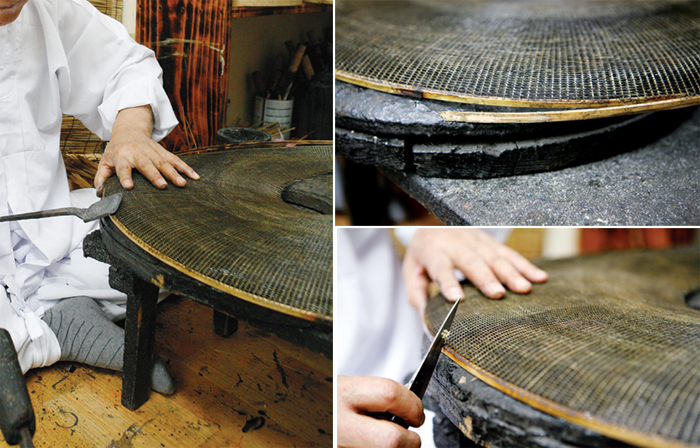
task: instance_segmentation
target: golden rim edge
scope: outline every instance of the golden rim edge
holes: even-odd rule
[[[442,92],[427,90],[419,90],[414,87],[381,82],[357,76],[344,70],[336,69],[335,74],[336,79],[351,84],[387,93],[451,102],[507,107],[540,108],[553,108],[572,109],[561,111],[524,112],[443,112],[439,114],[447,121],[456,121],[482,123],[510,123],[533,122],[567,121],[609,117],[661,110],[675,109],[700,104],[700,96],[683,97],[664,99],[645,99],[637,100],[596,102],[566,101],[555,102],[537,101],[528,102],[499,98],[490,98],[448,95]],[[595,104],[605,105],[597,108],[590,108]]]

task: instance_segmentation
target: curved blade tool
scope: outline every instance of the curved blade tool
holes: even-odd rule
[[[93,221],[111,215],[117,211],[121,202],[122,197],[122,193],[117,193],[100,200],[86,208],[68,207],[42,211],[11,215],[0,217],[0,222],[45,218],[49,217],[60,216],[74,215],[80,218],[85,222]]]
[[[463,298],[459,298],[454,304],[441,325],[429,349],[421,363],[406,387],[422,399],[436,366],[443,347],[449,334],[449,330],[456,314],[457,308]],[[396,416],[392,416],[389,420],[407,429],[408,425],[402,418]]]

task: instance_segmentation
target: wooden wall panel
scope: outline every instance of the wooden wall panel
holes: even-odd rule
[[[225,124],[226,103],[228,96],[228,86],[230,27],[230,0],[144,0],[138,2],[136,40],[154,50],[164,72],[164,86],[180,124],[162,143],[167,149],[177,152],[190,148],[210,145],[214,143],[216,131]]]
[[[697,229],[679,228],[619,228],[605,229],[583,228],[581,232],[581,253],[586,254],[613,250],[636,249],[662,249],[690,244],[697,240]]]

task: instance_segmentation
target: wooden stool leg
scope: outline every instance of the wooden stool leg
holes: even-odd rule
[[[214,310],[214,314],[213,318],[214,322],[214,332],[218,335],[224,337],[228,337],[232,334],[237,331],[238,327],[238,320],[224,313]]]
[[[150,391],[152,362],[156,323],[156,308],[159,288],[143,280],[132,274],[131,279],[132,284],[128,296],[125,330],[125,341],[122,392],[122,404],[129,410],[136,410],[148,400]]]

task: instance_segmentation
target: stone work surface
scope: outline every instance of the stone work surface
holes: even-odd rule
[[[692,116],[667,135],[637,150],[592,163],[549,172],[491,179],[459,180],[420,177],[416,174],[389,170],[384,171],[390,178],[444,222],[455,225],[511,226],[516,225],[550,226],[633,225],[637,226],[700,225],[700,124],[700,109],[695,109]]]

